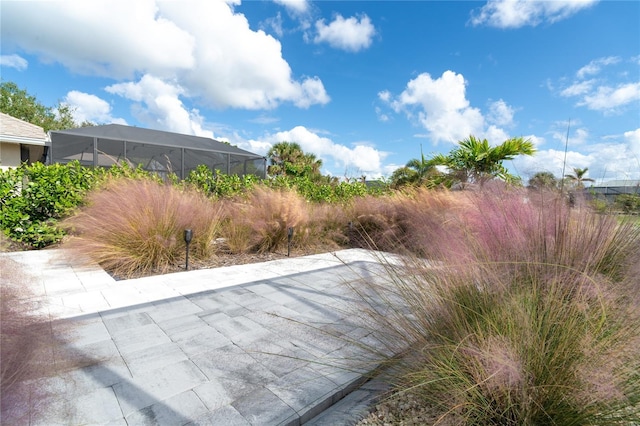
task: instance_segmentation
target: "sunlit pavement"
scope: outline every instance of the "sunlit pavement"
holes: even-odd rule
[[[362,279],[374,279],[382,270],[379,257],[366,250],[353,249],[331,253],[251,264],[117,281],[101,269],[64,250],[50,250],[1,254],[21,264],[43,313],[57,319],[55,327],[67,343],[65,351],[71,357],[83,360],[78,368],[43,381],[41,385],[51,396],[45,413],[35,424],[182,425],[287,425],[310,424],[320,425],[353,424],[365,413],[375,396],[383,387],[378,381],[365,382],[365,377],[376,365],[371,354],[356,343],[373,344],[348,285]]]

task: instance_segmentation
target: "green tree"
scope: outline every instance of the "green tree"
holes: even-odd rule
[[[584,182],[595,182],[595,180],[591,178],[586,178],[586,173],[588,172],[588,168],[573,168],[573,174],[568,174],[564,177],[569,181],[570,181],[575,189],[584,189]]]
[[[0,111],[11,116],[42,127],[46,133],[51,130],[59,130],[91,125],[94,124],[87,122],[79,124],[74,121],[72,108],[65,104],[59,103],[54,107],[47,107],[37,100],[35,96],[31,95],[25,90],[20,88],[13,82],[2,82],[0,85]]]
[[[458,147],[451,151],[447,155],[439,154],[433,157],[430,162],[435,165],[442,165],[447,167],[452,178],[460,183],[476,183],[482,185],[487,181],[494,178],[498,178],[508,182],[518,182],[519,178],[509,173],[502,163],[506,160],[510,160],[519,155],[532,155],[536,152],[533,143],[522,138],[511,138],[496,146],[492,147],[486,139],[481,140],[472,136],[459,142]]]
[[[298,143],[284,141],[275,144],[267,153],[267,157],[270,163],[268,170],[269,175],[274,176],[278,176],[283,175],[297,177],[321,177],[320,169],[322,166],[322,160],[318,159],[314,154],[304,152]]]
[[[543,189],[554,189],[558,188],[558,180],[553,173],[544,171],[545,172],[537,172],[529,179],[528,184],[529,188],[538,190]]]
[[[436,163],[432,160],[426,159],[421,150],[421,157],[419,158],[409,160],[404,167],[399,168],[394,171],[390,179],[392,186],[396,188],[408,185],[428,186],[429,187],[435,186],[439,184],[441,180],[442,174],[436,167]]]
[[[618,209],[627,214],[636,213],[640,213],[640,195],[636,194],[620,194],[615,199],[615,205]]]

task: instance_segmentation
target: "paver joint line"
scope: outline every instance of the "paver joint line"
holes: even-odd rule
[[[343,283],[355,280],[365,270],[375,268],[378,259],[366,250],[354,250],[233,267],[185,272],[127,281],[115,281],[96,265],[74,265],[66,251],[58,250],[35,254],[44,266],[38,272],[37,297],[49,302],[47,309],[58,313],[62,321],[73,326],[77,332],[65,349],[76,355],[96,360],[90,367],[72,371],[76,385],[66,388],[57,404],[71,409],[79,422],[88,424],[118,422],[168,424],[269,424],[298,425],[318,418],[346,395],[359,389],[364,380],[362,374],[348,373],[351,360],[358,360],[358,353],[339,336],[368,336],[367,332],[355,333],[362,326],[350,312],[353,301]],[[32,257],[16,253],[14,260],[27,265]],[[339,365],[330,361],[338,358],[346,356]],[[192,287],[194,292],[179,291]],[[51,378],[51,387],[58,378]]]

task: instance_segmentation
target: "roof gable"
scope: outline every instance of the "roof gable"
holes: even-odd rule
[[[44,132],[43,128],[11,116],[4,113],[0,113],[0,139],[3,141],[21,143],[33,143],[42,144],[48,140],[47,134]]]
[[[640,180],[614,180],[610,181],[604,182],[592,185],[591,188],[600,188],[623,187],[636,187],[640,186]]]
[[[147,143],[155,145],[176,147],[216,151],[220,152],[243,155],[256,156],[256,154],[249,152],[228,144],[209,138],[135,127],[116,124],[108,124],[110,125],[92,126],[59,131],[51,131],[53,140],[56,134],[63,134],[92,137],[103,139],[120,140],[131,142]]]

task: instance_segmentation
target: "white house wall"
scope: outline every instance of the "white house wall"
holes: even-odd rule
[[[0,142],[0,169],[5,170],[9,168],[14,168],[20,166],[21,163],[20,146],[19,144]]]

